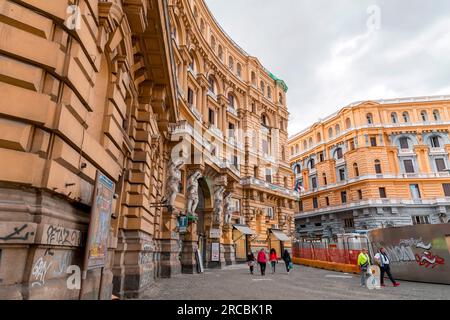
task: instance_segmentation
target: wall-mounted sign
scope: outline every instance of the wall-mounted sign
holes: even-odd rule
[[[220,229],[210,229],[210,238],[213,239],[219,239],[220,237]]]
[[[187,231],[188,221],[188,217],[184,216],[180,216],[179,219],[179,232],[182,233],[186,233]]]
[[[214,262],[219,262],[220,260],[220,243],[216,242],[212,242],[214,243],[211,243],[211,261]]]
[[[85,270],[104,267],[106,263],[108,240],[112,210],[113,197],[115,188],[115,184],[111,180],[97,170],[93,202],[91,212],[91,218],[89,226],[85,262]]]

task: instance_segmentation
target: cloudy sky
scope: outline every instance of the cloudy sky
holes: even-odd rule
[[[301,0],[206,0],[212,13],[227,33],[249,54],[258,57],[263,65],[277,76],[285,80],[289,88],[287,100],[290,113],[289,134],[292,135],[354,101],[432,95],[450,94],[450,1],[444,0]]]

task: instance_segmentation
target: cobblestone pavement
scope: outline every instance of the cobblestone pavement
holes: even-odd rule
[[[233,265],[220,270],[205,270],[205,274],[185,275],[178,275],[168,279],[158,279],[151,289],[145,292],[143,299],[170,300],[255,300],[263,299],[274,300],[308,300],[312,299],[341,300],[345,299],[380,300],[417,300],[426,299],[435,300],[450,299],[450,285],[441,285],[400,281],[401,285],[395,288],[387,281],[387,287],[377,290],[369,290],[359,286],[360,280],[357,275],[347,274],[300,266],[296,266],[291,273],[287,274],[284,268],[284,263],[278,263],[276,274],[271,274],[269,267],[264,278],[258,272],[251,276],[246,265]]]

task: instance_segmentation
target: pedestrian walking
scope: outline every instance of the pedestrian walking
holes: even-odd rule
[[[361,271],[361,287],[367,286],[366,285],[366,280],[368,269],[371,263],[370,260],[367,249],[363,248],[360,254],[359,254],[357,263]]]
[[[269,259],[271,264],[272,274],[274,274],[276,269],[276,265],[278,262],[276,250],[273,248],[270,250],[270,254]]]
[[[285,249],[282,258],[285,263],[286,269],[286,271],[289,273],[292,266],[292,262],[291,257],[288,250]]]
[[[254,255],[253,252],[250,252],[247,256],[247,263],[249,267],[251,275],[252,274],[254,274],[254,270],[255,260],[256,260]]]
[[[267,256],[265,250],[262,248],[259,252],[257,257],[257,261],[260,267],[261,275],[264,276],[265,276],[265,272],[267,260]]]
[[[384,281],[384,277],[386,273],[387,274],[392,283],[394,287],[396,287],[400,285],[393,277],[390,270],[390,261],[388,256],[385,250],[382,246],[379,250],[379,252],[375,255],[375,259],[380,268],[380,282],[382,287],[385,287]]]

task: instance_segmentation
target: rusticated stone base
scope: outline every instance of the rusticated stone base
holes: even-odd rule
[[[113,293],[120,298],[139,298],[147,288],[148,289],[154,283],[155,275],[154,265],[155,253],[155,247],[154,242],[149,235],[141,231],[134,231],[120,230],[118,240],[118,245],[115,254],[113,272],[114,276],[113,281]]]
[[[181,267],[182,273],[191,274],[198,273],[197,268],[196,251],[199,245],[195,242],[189,241],[184,241],[183,243],[181,255]]]
[[[174,275],[181,274],[180,248],[178,240],[171,239],[169,240],[158,240],[158,254],[156,262],[157,270],[156,276],[163,278],[169,278]]]

